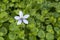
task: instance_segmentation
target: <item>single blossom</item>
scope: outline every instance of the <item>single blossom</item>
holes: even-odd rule
[[[28,24],[28,20],[25,20],[30,16],[27,14],[23,16],[23,12],[21,11],[19,11],[19,16],[17,16],[13,17],[17,20],[18,20],[17,25],[19,25],[23,22],[26,24]]]

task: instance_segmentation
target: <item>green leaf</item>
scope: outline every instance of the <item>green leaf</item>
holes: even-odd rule
[[[49,40],[54,40],[54,35],[50,33],[46,33],[46,39]]]
[[[10,23],[9,30],[12,31],[19,32],[20,29],[19,28],[16,24],[17,23],[12,23],[11,25]]]
[[[42,4],[44,1],[45,0],[37,0],[38,3]]]
[[[29,29],[33,29],[35,26],[35,24],[31,23],[32,24],[28,24],[27,26]]]
[[[15,40],[16,36],[16,34],[12,32],[11,31],[8,35],[8,36],[10,40]]]
[[[11,0],[12,2],[16,2],[16,0]]]
[[[1,32],[0,31],[0,36],[4,36],[5,35]]]
[[[0,37],[0,40],[4,40],[4,38],[2,37]]]
[[[0,21],[0,26],[1,28],[2,24]]]
[[[57,40],[60,40],[60,37],[58,37]]]
[[[29,38],[29,40],[37,40],[36,37],[37,36],[30,35]]]
[[[6,4],[0,3],[1,4],[0,9],[0,13],[2,10],[2,12],[6,10]]]
[[[3,0],[4,3],[8,3],[8,0]]]
[[[7,33],[7,29],[5,27],[1,27],[3,28],[0,28],[0,36],[5,36]]]
[[[20,31],[18,34],[18,37],[22,39],[24,39],[25,36],[24,31]]]
[[[10,23],[14,23],[14,19],[11,17],[10,16],[9,21]]]
[[[33,35],[37,35],[38,31],[38,28],[33,28],[32,30],[31,28],[31,32]]]
[[[43,30],[39,30],[41,31],[38,31],[38,37],[43,38],[45,37],[45,32]]]
[[[51,16],[49,20],[50,20],[50,22],[54,23],[52,24],[56,23],[56,18],[53,17],[55,16]]]
[[[46,30],[47,31],[50,33],[54,34],[54,33],[53,29],[51,25],[47,25]]]
[[[45,39],[41,39],[39,40],[43,40]]]
[[[6,17],[7,16],[7,12],[1,12],[0,14],[0,18]]]
[[[55,32],[59,35],[60,35],[60,29],[58,27],[54,27]]]

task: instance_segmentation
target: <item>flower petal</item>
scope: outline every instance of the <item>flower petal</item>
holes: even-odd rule
[[[23,18],[27,18],[31,15],[29,15],[28,14],[23,17]]]
[[[23,16],[23,12],[21,11],[19,11],[19,15],[21,19]]]
[[[18,16],[13,17],[17,20],[19,20],[21,18]]]
[[[23,22],[26,24],[28,24],[28,21],[25,19],[23,19]]]
[[[20,25],[22,22],[22,20],[18,20],[17,25]]]

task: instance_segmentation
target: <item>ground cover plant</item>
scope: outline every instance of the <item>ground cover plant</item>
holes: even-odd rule
[[[60,40],[60,0],[0,0],[0,40]],[[26,20],[28,20],[28,24],[23,23],[23,22],[19,25],[17,25],[17,19],[16,21],[14,17],[19,15],[19,11],[22,11],[24,15],[29,14],[30,15],[28,19]]]

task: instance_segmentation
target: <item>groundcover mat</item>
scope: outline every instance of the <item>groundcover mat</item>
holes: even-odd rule
[[[60,40],[60,0],[0,0],[0,40]]]

